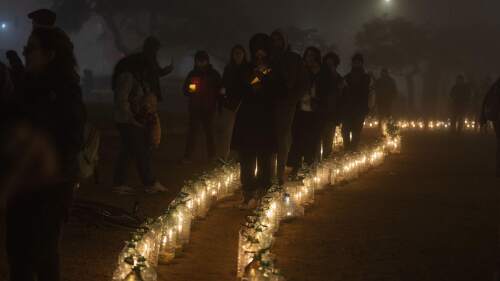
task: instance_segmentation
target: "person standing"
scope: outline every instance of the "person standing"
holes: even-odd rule
[[[26,62],[26,84],[23,88],[22,99],[11,124],[15,132],[24,128],[18,136],[24,142],[16,142],[16,145],[29,144],[22,154],[28,150],[34,155],[43,155],[43,159],[35,157],[30,159],[38,159],[35,165],[20,158],[15,159],[20,169],[30,170],[30,176],[22,179],[8,196],[6,219],[6,243],[11,281],[23,280],[56,281],[61,280],[59,262],[59,242],[63,223],[67,218],[75,187],[79,179],[78,155],[83,145],[83,138],[86,115],[82,99],[76,60],[73,51],[73,45],[69,38],[60,28],[37,28],[33,30],[24,51]]]
[[[231,51],[231,58],[229,64],[225,67],[223,75],[223,91],[224,99],[223,106],[224,104],[223,118],[224,124],[223,126],[224,138],[228,142],[224,141],[223,158],[227,158],[229,156],[230,146],[235,120],[235,115],[239,108],[241,102],[242,96],[245,92],[247,88],[247,82],[245,78],[248,76],[249,64],[245,48],[240,45],[235,45]]]
[[[352,71],[345,77],[346,87],[342,97],[342,135],[345,149],[352,151],[357,151],[365,118],[369,111],[369,99],[371,80],[370,75],[366,73],[364,66],[364,57],[360,54],[355,54],[352,59]]]
[[[290,151],[288,163],[292,168],[291,176],[296,177],[299,170],[305,164],[309,166],[313,165],[318,159],[318,154],[320,146],[321,132],[321,122],[319,112],[319,108],[318,87],[321,68],[321,61],[322,57],[319,49],[315,47],[308,47],[304,54],[304,61],[309,73],[310,86],[308,90],[298,103],[293,125],[292,130],[293,139]]]
[[[456,133],[460,133],[462,132],[465,120],[470,103],[471,103],[472,93],[470,85],[465,82],[465,77],[462,75],[458,75],[456,81],[450,93],[451,103],[451,126],[452,132]]]
[[[272,46],[271,61],[272,68],[277,75],[283,77],[286,87],[278,94],[277,105],[274,118],[276,135],[278,141],[277,164],[277,175],[279,183],[282,184],[285,182],[285,170],[292,141],[292,126],[298,101],[308,89],[309,84],[307,80],[308,76],[307,71],[302,60],[301,56],[296,53],[291,51],[287,38],[282,31],[276,30],[271,35]]]
[[[115,164],[114,181],[113,191],[120,194],[127,194],[134,193],[135,189],[127,185],[127,178],[129,165],[132,160],[135,162],[139,175],[147,193],[166,192],[167,188],[157,181],[153,171],[153,147],[148,137],[150,133],[146,124],[142,123],[141,112],[144,107],[143,101],[147,100],[145,97],[149,95],[157,96],[149,83],[150,65],[138,56],[132,55],[118,62],[113,75],[114,107],[114,121],[119,132],[121,141],[120,146],[120,150]]]
[[[240,171],[243,194],[243,201],[240,208],[254,208],[258,199],[272,183],[272,163],[273,155],[277,150],[277,143],[274,125],[276,95],[285,87],[284,82],[270,65],[270,39],[268,35],[260,33],[253,36],[250,41],[251,66],[242,68],[235,80],[239,87],[238,95],[233,97],[239,108],[236,114],[236,120],[231,144],[231,148],[238,152],[241,167]]]
[[[206,139],[207,154],[210,161],[216,160],[216,148],[214,127],[217,110],[221,97],[222,79],[219,73],[212,67],[208,53],[204,51],[198,51],[195,56],[194,63],[194,68],[188,75],[184,83],[183,89],[184,95],[188,96],[189,102],[188,106],[189,114],[189,126],[184,157],[181,162],[184,164],[188,164],[192,163],[193,155],[200,129],[203,129]]]
[[[379,120],[381,124],[385,122],[393,116],[393,105],[398,95],[397,85],[394,79],[390,75],[388,69],[385,68],[381,70],[380,78],[376,80],[374,87],[375,87],[375,94],[377,111]]]
[[[339,74],[337,69],[340,64],[340,58],[336,53],[330,52],[324,56],[320,75],[318,81],[318,93],[320,118],[322,126],[321,133],[322,134],[321,139],[323,151],[323,155],[330,156],[333,151],[333,141],[336,127],[339,125],[339,105],[342,92],[345,87],[345,82],[343,77]]]
[[[496,136],[497,147],[496,158],[496,176],[500,178],[500,77],[491,87],[484,99],[481,111],[480,123],[484,128],[487,124],[487,120],[493,122],[495,132]]]
[[[140,64],[147,66],[143,75],[144,82],[150,86],[152,93],[156,95],[159,102],[163,100],[162,91],[160,84],[160,78],[164,77],[171,73],[174,68],[173,63],[171,63],[165,67],[160,67],[157,58],[162,43],[156,38],[151,36],[145,39],[143,43],[143,47],[141,52],[129,55],[120,60],[115,67],[112,78],[113,82],[113,88],[115,87],[114,83],[117,81],[117,77],[128,70],[135,65]]]

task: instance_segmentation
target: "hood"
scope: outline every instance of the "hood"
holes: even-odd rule
[[[283,30],[279,29],[277,29],[271,33],[271,37],[278,35],[279,36],[283,39],[284,45],[284,49],[279,51],[284,51],[288,50],[290,46],[289,47],[289,42],[288,38],[286,34]]]
[[[271,46],[270,37],[266,34],[262,33],[258,33],[254,35],[253,35],[249,43],[249,47],[251,54],[252,60],[254,60],[255,54],[257,50],[261,49],[265,50],[270,56],[270,44]]]

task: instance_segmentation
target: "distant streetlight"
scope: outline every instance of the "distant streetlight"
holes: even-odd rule
[[[0,26],[1,30],[6,30],[7,28],[7,24],[5,23],[1,23]]]

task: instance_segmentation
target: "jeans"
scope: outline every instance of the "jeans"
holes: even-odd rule
[[[272,170],[273,154],[269,152],[265,152],[254,150],[243,150],[239,152],[240,167],[241,165],[240,174],[244,199],[246,203],[257,195],[262,194],[272,185]],[[255,175],[256,163],[258,168],[257,175]]]
[[[59,254],[59,243],[63,225],[67,218],[73,195],[74,183],[63,183],[40,187],[37,191],[14,196],[7,201],[6,228],[6,246],[11,281],[56,281],[61,280]]]
[[[200,129],[203,129],[206,138],[207,152],[209,158],[213,158],[216,157],[215,134],[215,112],[191,111],[189,117],[189,127],[184,157],[187,159],[192,159]]]
[[[121,139],[121,145],[119,154],[116,162],[114,178],[114,185],[117,186],[125,185],[127,179],[129,164],[132,159],[134,160],[141,180],[144,186],[152,186],[156,181],[152,167],[152,149],[150,145],[145,131],[143,128],[129,124],[117,124]]]
[[[342,127],[342,134],[344,145],[345,150],[352,150],[354,151],[358,149],[359,144],[361,136],[361,132],[363,128],[365,118],[364,114],[359,116],[351,116],[343,120]],[[352,139],[350,138],[352,134]]]
[[[296,106],[297,105],[293,104],[282,103],[277,106],[275,114],[275,122],[276,138],[278,141],[277,164],[277,175],[278,179],[282,184],[285,180],[285,169],[292,143],[292,127],[296,111]]]

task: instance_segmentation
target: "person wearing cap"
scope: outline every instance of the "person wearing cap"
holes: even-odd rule
[[[363,55],[358,53],[353,56],[352,61],[352,70],[345,78],[346,86],[342,96],[342,135],[344,143],[344,148],[349,151],[356,151],[360,141],[360,137],[365,118],[369,111],[369,99],[371,80],[371,76],[366,71],[364,67],[364,59]]]
[[[16,90],[14,91],[18,92],[22,91],[22,87],[24,87],[24,80],[25,72],[24,65],[19,55],[15,50],[9,50],[5,53],[10,66],[12,77],[12,81]],[[28,14],[28,18],[32,21],[32,29],[41,28],[54,28],[56,20],[56,15],[53,11],[46,9],[39,9]]]
[[[52,11],[47,9],[39,9],[28,14],[28,18],[32,20],[32,24],[33,28],[53,28],[55,25],[57,17],[55,12]]]
[[[184,82],[183,91],[184,95],[188,97],[189,127],[184,157],[181,162],[183,164],[188,164],[192,163],[193,155],[198,137],[199,130],[203,129],[206,139],[207,153],[210,160],[215,160],[216,156],[215,131],[214,127],[217,110],[221,98],[222,78],[218,71],[214,69],[210,63],[210,57],[206,51],[199,51],[195,54],[194,63],[194,69],[188,75]]]

